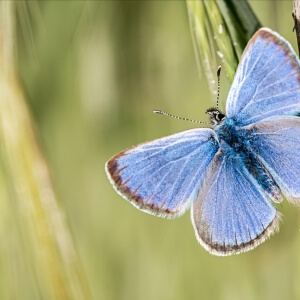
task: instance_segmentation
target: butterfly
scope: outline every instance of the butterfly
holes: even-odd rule
[[[191,220],[199,243],[212,254],[220,256],[232,255],[251,250],[263,242],[278,229],[281,216],[273,204],[283,201],[282,195],[295,204],[300,204],[300,117],[300,63],[290,44],[277,33],[267,28],[260,28],[248,43],[243,53],[227,98],[225,115],[218,109],[210,109],[206,111],[210,116],[212,128],[197,128],[185,131],[138,145],[125,150],[114,156],[106,163],[106,172],[115,190],[137,208],[147,213],[162,217],[170,218],[179,217],[191,206]]]

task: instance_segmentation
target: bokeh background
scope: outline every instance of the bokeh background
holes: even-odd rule
[[[210,255],[196,241],[188,212],[177,220],[168,220],[151,216],[137,210],[114,191],[109,182],[104,171],[105,162],[114,154],[132,145],[194,127],[193,123],[184,122],[153,114],[152,109],[160,109],[189,118],[207,120],[204,110],[214,104],[204,75],[199,76],[195,59],[185,1],[45,1],[41,2],[30,2],[31,8],[26,14],[20,8],[18,17],[17,40],[19,73],[43,150],[49,164],[56,192],[67,217],[79,256],[94,299],[231,299],[300,299],[300,211],[285,200],[279,207],[285,217],[279,233],[253,251],[236,256],[221,258]],[[293,32],[292,1],[249,1],[261,24],[281,33],[297,50],[295,36]],[[221,85],[221,107],[224,107],[229,86],[223,73]],[[37,294],[26,290],[26,299],[38,299]],[[24,276],[24,287],[29,279]]]

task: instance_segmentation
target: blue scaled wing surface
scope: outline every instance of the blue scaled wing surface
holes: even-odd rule
[[[238,121],[246,125],[277,115],[292,115],[299,112],[300,94],[300,66],[298,58],[289,43],[278,34],[266,28],[262,28],[252,37],[244,51],[228,96],[226,107],[226,115],[230,118],[234,117]]]
[[[222,256],[241,253],[252,249],[261,243],[273,233],[278,227],[280,215],[272,204],[270,198],[243,165],[237,160],[224,155],[220,149],[208,169],[206,177],[195,201],[192,206],[191,216],[197,239],[202,246],[212,254]]]
[[[250,141],[251,147],[257,154],[259,160],[263,162],[264,166],[268,169],[274,179],[287,199],[297,204],[300,204],[300,118],[295,116],[285,116],[277,117],[277,116],[246,126],[251,132],[251,137]]]
[[[138,208],[148,213],[164,217],[172,218],[183,214],[185,211],[195,199],[208,167],[218,149],[218,144],[215,138],[215,132],[211,129],[203,129],[199,128],[185,131],[180,133],[135,146],[124,151],[111,158],[106,165],[106,171],[116,191]]]

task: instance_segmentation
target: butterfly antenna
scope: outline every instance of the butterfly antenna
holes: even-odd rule
[[[221,66],[220,64],[217,70],[217,109],[219,108],[219,104],[220,88],[220,76],[221,70]]]
[[[203,122],[199,121],[186,118],[177,116],[175,115],[173,115],[161,110],[154,110],[153,112],[157,114],[160,114],[168,116],[176,119],[192,122],[200,124],[211,124],[207,122]]]

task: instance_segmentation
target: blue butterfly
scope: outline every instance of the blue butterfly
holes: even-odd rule
[[[222,256],[241,253],[252,249],[263,242],[278,229],[281,215],[273,205],[272,201],[279,203],[283,200],[281,193],[290,201],[300,205],[300,120],[298,116],[300,109],[300,67],[299,60],[288,42],[278,34],[266,28],[262,28],[254,34],[244,51],[228,96],[226,107],[226,115],[215,109],[207,110],[214,128],[196,128],[132,147],[112,157],[106,164],[106,172],[112,184],[118,193],[142,211],[161,217],[172,218],[180,216],[191,206],[191,217],[196,236],[200,244],[212,254]]]

